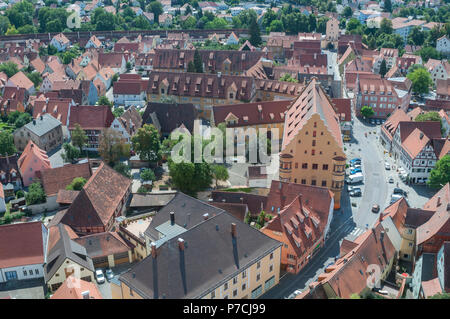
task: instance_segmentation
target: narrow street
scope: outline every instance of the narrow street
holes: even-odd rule
[[[260,297],[262,299],[281,299],[288,296],[297,289],[303,290],[321,274],[328,265],[334,262],[334,258],[339,255],[340,244],[344,238],[353,240],[374,224],[380,214],[371,212],[372,204],[379,204],[381,212],[389,201],[388,194],[388,188],[384,164],[383,150],[377,138],[379,126],[370,125],[362,122],[354,117],[353,136],[351,143],[344,143],[348,160],[357,157],[362,158],[362,168],[364,176],[364,184],[358,185],[362,190],[362,197],[349,197],[346,183],[341,200],[341,210],[335,211],[330,228],[329,237],[326,241],[324,247],[313,257],[309,264],[296,275],[287,274],[281,279],[278,285]],[[352,202],[356,203],[356,207],[352,207]]]

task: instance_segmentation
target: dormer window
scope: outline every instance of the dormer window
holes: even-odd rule
[[[234,93],[230,93],[229,96],[230,99],[233,99],[234,97]]]

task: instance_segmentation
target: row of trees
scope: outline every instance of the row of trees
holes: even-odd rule
[[[292,34],[295,34],[299,32],[313,32],[326,33],[326,24],[329,19],[325,16],[318,18],[313,14],[308,15],[301,13],[299,9],[288,6],[280,10],[276,13],[272,10],[268,10],[264,15],[262,21],[262,27],[268,32],[284,32]]]

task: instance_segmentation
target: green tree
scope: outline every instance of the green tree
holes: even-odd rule
[[[41,84],[43,80],[39,72],[35,71],[34,72],[28,73],[26,74],[29,79],[33,82],[35,88],[36,88]]]
[[[420,46],[424,43],[425,39],[425,34],[421,29],[420,27],[416,26],[414,26],[410,32],[408,36],[408,42],[409,44],[413,44],[419,46]]]
[[[438,293],[432,296],[428,297],[428,299],[450,299],[450,293]]]
[[[10,26],[10,22],[7,16],[0,15],[0,35],[4,35]]]
[[[151,169],[144,169],[140,174],[141,179],[144,181],[155,181],[156,179],[156,177],[154,173]]]
[[[351,294],[350,299],[362,299],[360,295],[356,293],[352,293],[354,294]]]
[[[374,115],[374,111],[371,107],[367,106],[363,106],[361,109],[361,113],[364,117],[369,118],[373,116]]]
[[[161,158],[161,145],[159,133],[155,127],[151,124],[144,124],[144,126],[138,129],[137,133],[132,137],[132,145],[133,149],[139,156],[141,160],[145,160],[151,162],[158,162]]]
[[[380,24],[380,27],[379,32],[382,34],[392,34],[393,30],[392,21],[388,19],[384,18],[383,18]]]
[[[6,131],[0,131],[0,154],[3,156],[12,155],[16,153],[16,149],[14,143],[14,139],[12,134]]]
[[[105,105],[111,107],[113,106],[113,103],[110,101],[109,100],[106,96],[101,96],[98,100],[97,104],[100,105]]]
[[[118,108],[115,108],[112,112],[113,114],[116,118],[121,117],[124,112],[124,109],[122,108],[116,107]]]
[[[27,193],[25,197],[27,205],[32,205],[36,204],[45,203],[46,199],[46,195],[39,181],[34,181],[29,187],[28,193]]]
[[[9,78],[19,72],[19,70],[17,66],[18,65],[14,63],[9,61],[10,62],[5,62],[1,64],[0,65],[0,72],[4,72],[8,77]]]
[[[86,136],[85,132],[77,122],[74,129],[71,133],[72,144],[80,149],[80,153],[82,150],[82,149],[86,144],[88,140],[87,136]]]
[[[199,54],[198,50],[195,50],[194,55],[194,64],[196,72],[197,73],[203,73],[203,65],[200,54]]]
[[[196,69],[193,61],[189,61],[187,69],[187,72],[194,73],[196,72]]]
[[[440,59],[441,57],[440,53],[433,47],[423,47],[418,51],[417,50],[416,54],[419,54],[425,63],[426,62],[431,58],[432,59]]]
[[[412,89],[414,93],[419,94],[425,94],[429,92],[429,87],[433,85],[433,83],[430,74],[426,69],[422,67],[423,68],[418,68],[413,71],[412,73],[408,73],[407,76],[412,82]]]
[[[256,20],[257,19],[253,17],[251,20],[251,22],[249,28],[249,32],[250,36],[249,41],[253,46],[257,47],[261,45],[262,43],[261,35],[260,34],[260,30]]]
[[[286,73],[284,74],[280,77],[279,81],[286,82],[298,83],[298,80],[292,77],[290,73]]]
[[[428,178],[427,183],[430,187],[437,188],[441,188],[450,182],[450,155],[447,154],[438,161],[433,169],[430,173],[429,180]]]
[[[175,187],[180,191],[194,197],[196,196],[198,191],[208,188],[211,184],[213,178],[211,168],[209,164],[205,163],[191,163],[189,162],[175,163],[169,158],[169,174]]]
[[[159,22],[159,15],[163,13],[163,8],[161,3],[157,1],[152,1],[147,5],[146,10],[147,12],[151,12],[154,14],[154,18],[155,22]]]
[[[440,122],[441,132],[442,136],[445,132],[445,129],[444,129],[441,117],[438,112],[434,111],[430,111],[430,112],[423,113],[418,115],[415,119],[415,121],[421,122],[428,121],[435,121]]]
[[[119,162],[114,165],[113,169],[117,172],[128,178],[131,178],[131,168],[127,165],[125,163]]]
[[[379,74],[380,74],[383,79],[388,70],[387,69],[387,65],[385,59],[383,59],[381,63],[380,68]]]
[[[388,12],[392,12],[392,4],[391,0],[384,0],[384,11]]]
[[[226,167],[222,165],[213,165],[212,168],[212,173],[214,178],[216,182],[216,189],[218,186],[218,181],[226,181],[229,177],[228,171]]]
[[[110,164],[115,163],[122,157],[126,157],[130,155],[130,145],[125,143],[123,137],[121,133],[111,128],[108,128],[103,130],[99,138],[99,144],[98,151],[103,160]]]
[[[348,19],[348,18],[352,17],[353,13],[352,9],[350,9],[352,8],[348,6],[344,8],[343,13],[342,13],[344,17]]]
[[[278,20],[273,20],[268,28],[268,31],[271,32],[282,32],[284,28],[283,25],[282,21]]]
[[[83,187],[86,183],[87,181],[85,178],[81,177],[77,177],[72,180],[72,181],[68,186],[67,184],[66,190],[81,191]]]
[[[61,155],[64,161],[67,162],[71,162],[76,159],[80,157],[80,149],[79,149],[71,144],[69,143],[65,143],[63,144],[63,148],[64,152]]]

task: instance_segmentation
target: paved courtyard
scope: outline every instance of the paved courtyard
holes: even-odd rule
[[[17,299],[45,299],[45,284],[43,279],[33,279],[29,280],[11,281],[5,283],[0,283],[0,299],[6,298]]]

